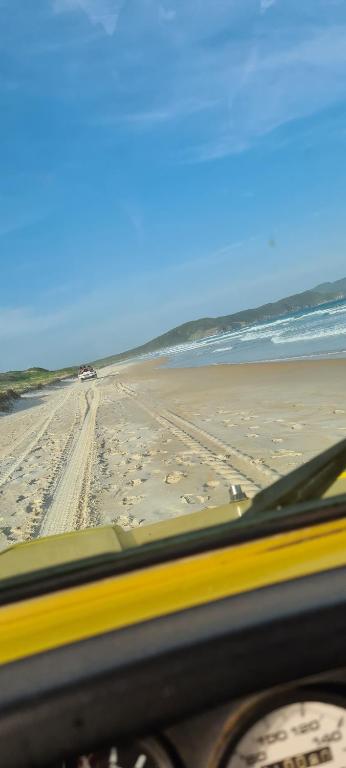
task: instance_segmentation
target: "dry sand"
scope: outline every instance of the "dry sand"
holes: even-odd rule
[[[326,360],[257,364],[215,366],[191,369],[167,369],[154,362],[103,369],[97,381],[89,383],[69,382],[23,397],[10,414],[0,415],[0,547],[39,536],[86,526],[116,523],[128,528],[228,502],[230,483],[239,481],[249,496],[346,435],[345,360]]]

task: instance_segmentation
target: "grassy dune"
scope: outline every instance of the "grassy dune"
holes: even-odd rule
[[[52,371],[41,368],[35,367],[24,371],[11,371],[4,373],[0,373],[0,410],[5,410],[9,408],[12,402],[22,394],[31,390],[35,390],[59,381],[69,376],[76,374],[77,368],[68,368]]]

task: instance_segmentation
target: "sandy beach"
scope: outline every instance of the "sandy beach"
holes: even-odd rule
[[[129,528],[208,507],[228,503],[230,483],[240,482],[249,497],[281,476],[346,435],[346,408],[345,397],[346,359],[255,364],[225,365],[186,369],[168,369],[156,361],[102,369],[97,380],[90,383],[68,382],[22,397],[10,413],[0,415],[0,548],[35,537],[88,526],[116,523]]]

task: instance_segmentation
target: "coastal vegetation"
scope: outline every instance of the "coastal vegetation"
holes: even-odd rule
[[[76,373],[76,369],[72,367],[53,371],[38,367],[33,367],[23,371],[11,371],[0,373],[0,410],[6,410],[11,404],[16,399],[22,394],[31,390],[37,390],[49,384],[53,384]]]

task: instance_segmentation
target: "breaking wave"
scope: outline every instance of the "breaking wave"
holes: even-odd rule
[[[228,331],[201,339],[175,345],[141,356],[145,359],[167,356],[169,366],[189,366],[215,364],[215,355],[222,354],[222,362],[248,362],[291,359],[296,358],[335,355],[345,355],[346,315],[346,299],[335,303],[308,310],[298,312],[273,320],[246,326],[233,331]]]

